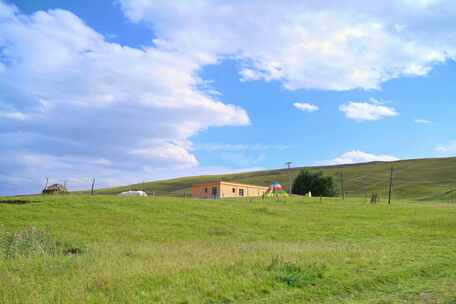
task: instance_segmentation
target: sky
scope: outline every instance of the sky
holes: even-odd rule
[[[182,176],[283,168],[286,161],[292,161],[294,166],[306,166],[451,156],[456,155],[456,106],[456,2],[449,0],[389,0],[373,2],[357,0],[340,1],[290,0],[273,1],[203,0],[181,1],[151,0],[40,0],[0,0],[0,195],[40,192],[46,177],[51,182],[65,182],[71,190],[88,188],[93,177],[98,188]]]

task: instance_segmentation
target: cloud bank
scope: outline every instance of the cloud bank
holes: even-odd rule
[[[260,0],[246,1],[220,1],[216,0],[176,1],[118,0],[127,17],[134,22],[146,22],[157,32],[156,45],[169,50],[186,50],[194,59],[221,58],[229,57],[242,61],[240,76],[243,81],[261,80],[280,81],[286,89],[321,89],[325,90],[378,89],[383,82],[402,76],[421,76],[427,74],[434,65],[456,57],[456,39],[451,21],[456,14],[456,5],[454,1],[425,1],[391,0],[372,2],[353,0],[342,2],[333,0],[327,1],[295,1],[291,0],[277,1]]]
[[[133,48],[109,42],[72,13],[64,10],[39,11],[31,15],[22,14],[13,6],[0,2],[0,148],[6,157],[0,160],[0,191],[7,193],[37,191],[42,180],[49,175],[60,179],[99,176],[100,180],[120,183],[159,176],[173,168],[177,175],[180,169],[198,166],[198,161],[189,149],[189,138],[207,127],[234,125],[241,126],[249,124],[249,118],[246,112],[240,107],[223,103],[204,90],[204,81],[197,76],[200,66],[214,62],[211,58],[194,58],[178,51],[163,50],[158,47]]]

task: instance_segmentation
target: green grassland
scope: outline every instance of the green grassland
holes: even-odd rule
[[[394,196],[398,198],[412,198],[416,200],[434,200],[447,201],[456,195],[456,158],[438,158],[436,159],[427,159],[405,160],[393,162],[377,162],[351,165],[318,167],[311,167],[310,170],[321,171],[334,177],[338,187],[340,183],[340,175],[343,170],[344,178],[344,187],[349,197],[363,197],[368,193],[377,192],[384,198],[389,186],[390,167],[394,166]],[[279,181],[288,189],[288,176],[286,170],[280,169],[236,174],[188,177],[159,181],[114,188],[97,190],[97,193],[106,194],[114,194],[131,189],[139,189],[154,192],[158,195],[175,196],[184,196],[185,193],[191,194],[191,184],[219,180],[230,181],[267,186],[273,181]],[[293,168],[291,175],[295,177],[302,168]]]
[[[112,196],[57,195],[21,198],[32,203],[19,205],[0,203],[0,303],[231,303],[456,303],[456,204],[399,200],[390,205],[383,203],[371,206],[362,199],[292,198],[282,201],[254,199],[213,201],[163,197],[127,198]],[[0,198],[3,202],[13,198]]]

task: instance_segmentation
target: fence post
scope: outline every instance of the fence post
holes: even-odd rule
[[[95,178],[92,179],[91,190],[91,194],[93,197],[94,193],[94,188],[95,182]]]
[[[394,167],[392,166],[390,170],[390,176],[389,187],[388,200],[388,204],[392,203],[391,202],[392,187],[393,183],[393,177]]]

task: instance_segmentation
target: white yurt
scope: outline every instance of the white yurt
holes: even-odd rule
[[[119,193],[121,194],[117,194],[120,196],[144,196],[142,197],[148,196],[146,192],[142,191],[127,191],[123,192]]]

